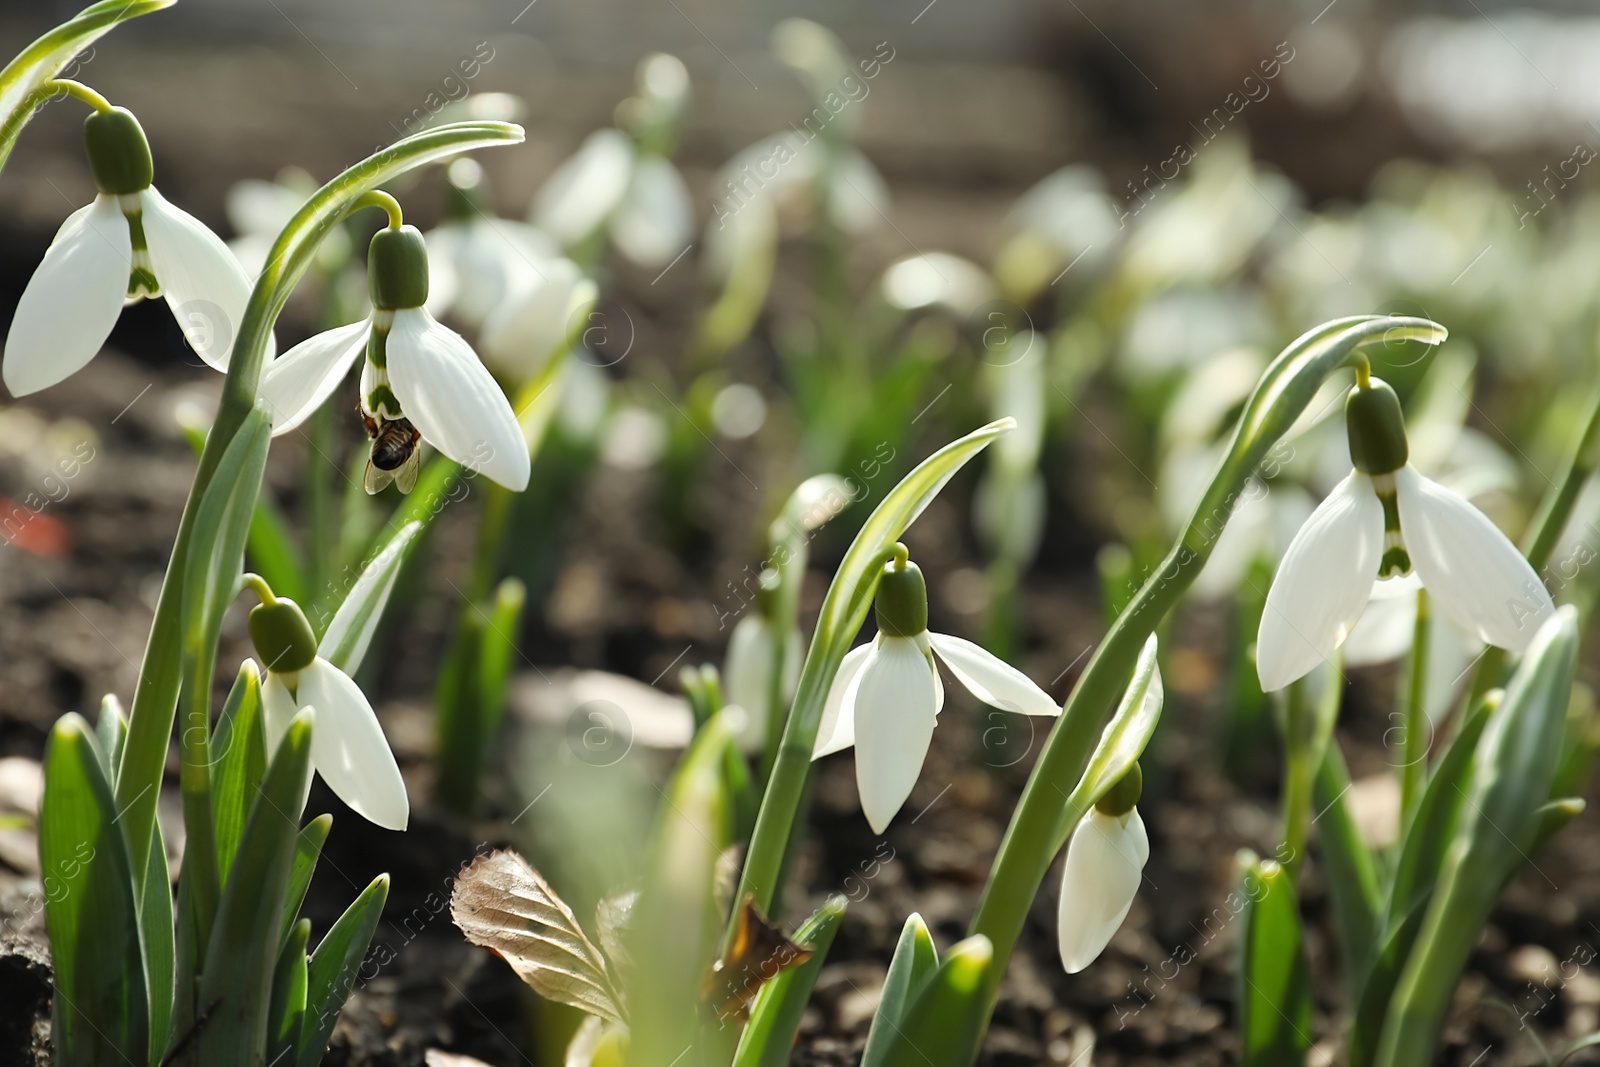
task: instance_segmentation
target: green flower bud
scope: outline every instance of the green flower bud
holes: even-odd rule
[[[121,195],[137,193],[151,186],[153,179],[153,163],[148,141],[135,116],[124,108],[116,107],[111,110],[92,114],[85,121],[85,147],[92,173],[99,191],[110,195]]]
[[[781,577],[777,569],[767,566],[760,573],[755,598],[757,610],[762,618],[769,620],[773,618],[777,608],[778,593],[781,581]]]
[[[1106,815],[1119,818],[1132,810],[1142,796],[1142,771],[1138,762],[1134,762],[1126,773],[1095,802],[1096,809]]]
[[[1355,469],[1370,474],[1386,474],[1401,469],[1407,463],[1409,452],[1404,419],[1398,397],[1389,385],[1377,378],[1370,378],[1367,383],[1355,385],[1347,396],[1346,409],[1349,449]]]
[[[316,660],[317,644],[314,632],[301,609],[291,600],[280,598],[271,603],[262,603],[251,610],[247,621],[252,641],[267,670],[279,673],[288,673],[302,670]]]
[[[429,289],[429,277],[426,245],[422,235],[416,227],[407,224],[396,228],[386,228],[375,234],[369,247],[368,268],[370,298],[375,310],[395,310],[421,307],[425,303]]]
[[[886,564],[878,586],[875,605],[877,625],[881,633],[894,637],[915,637],[927,631],[928,615],[926,584],[919,567],[908,560],[900,559]]]

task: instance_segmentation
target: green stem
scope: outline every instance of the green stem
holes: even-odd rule
[[[280,234],[251,293],[233,347],[216,419],[209,433],[184,510],[159,596],[148,642],[129,713],[128,732],[119,769],[116,804],[124,825],[131,868],[142,892],[160,786],[182,682],[182,621],[185,567],[198,509],[225,450],[255,406],[258,386],[272,327],[299,279],[309,267],[318,245],[351,211],[363,192],[412,168],[473,148],[521,141],[522,130],[508,123],[452,123],[402,139],[337,176],[310,198]],[[202,699],[209,695],[209,675],[203,680],[197,672],[191,682]],[[214,650],[215,634],[205,639]]]
[[[399,229],[404,225],[403,212],[399,203],[393,196],[381,190],[370,190],[357,197],[345,214],[348,215],[365,208],[376,208],[385,211],[388,220],[387,224],[389,229]]]
[[[1431,624],[1431,615],[1426,591],[1418,589],[1411,650],[1407,658],[1402,713],[1403,741],[1400,773],[1401,825],[1406,825],[1420,798],[1426,784],[1431,731],[1426,712],[1429,639]]]
[[[1037,760],[998,852],[969,932],[990,937],[996,962],[987,972],[983,1012],[991,1011],[1007,961],[1054,854],[1062,799],[1074,791],[1146,640],[1200,572],[1248,480],[1274,444],[1289,430],[1327,377],[1342,366],[1364,363],[1356,347],[1400,337],[1436,344],[1443,339],[1444,329],[1422,319],[1357,317],[1323,324],[1295,341],[1268,368],[1240,416],[1226,458],[1192,515],[1184,534],[1111,627],[1073,689]]]
[[[277,602],[276,597],[266,580],[259,575],[252,572],[245,572],[241,577],[240,582],[241,588],[247,588],[254,592],[262,604],[271,605]]]
[[[1317,699],[1311,679],[1315,675],[1309,675],[1291,684],[1286,693],[1283,729],[1285,763],[1281,802],[1284,825],[1282,863],[1292,884],[1298,885],[1298,877],[1311,821],[1312,789],[1318,768],[1316,759]]]
[[[75,98],[87,104],[100,113],[111,111],[113,107],[107,99],[95,90],[79,82],[68,79],[53,79],[43,83],[34,93],[40,96],[39,102],[63,95]]]

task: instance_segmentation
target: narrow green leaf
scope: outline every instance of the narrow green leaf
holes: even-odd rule
[[[287,936],[297,917],[315,871],[321,850],[331,829],[332,814],[324,814],[312,820],[303,827],[296,839],[295,852],[283,910],[283,937]]]
[[[320,942],[310,958],[306,999],[306,1009],[300,1037],[298,1067],[315,1067],[320,1062],[345,1001],[360,975],[360,969],[383,909],[389,886],[389,875],[378,876],[350,905]]]
[[[1381,925],[1381,901],[1376,864],[1372,853],[1363,840],[1345,801],[1350,782],[1343,755],[1337,744],[1329,744],[1326,749],[1313,789],[1313,803],[1319,814],[1315,822],[1339,940],[1342,968],[1351,1003],[1358,1001],[1368,973]]]
[[[1126,774],[1142,753],[1158,723],[1164,705],[1164,688],[1158,665],[1158,641],[1153,633],[1147,640],[1119,706],[1103,732],[1078,785],[1069,796],[1058,823],[1054,852],[1063,847],[1091,806]]]
[[[788,1064],[802,1015],[846,909],[846,898],[835,895],[796,931],[795,943],[814,949],[804,964],[781,972],[766,982],[751,1002],[748,1021],[741,1036],[733,1062],[734,1067],[784,1067]]]
[[[1372,957],[1367,976],[1357,1001],[1357,1009],[1351,1025],[1348,1054],[1350,1067],[1370,1067],[1375,1055],[1385,1016],[1401,972],[1422,925],[1428,897],[1424,896],[1414,902],[1410,910],[1393,916]]]
[[[1240,1062],[1243,1067],[1296,1067],[1304,1062],[1311,1043],[1311,1004],[1308,967],[1302,940],[1296,893],[1286,868],[1271,860],[1262,861],[1247,853],[1242,857],[1240,886],[1236,893],[1243,898],[1237,992]]]
[[[261,480],[270,441],[270,423],[264,408],[254,408],[219,460],[215,474],[197,509],[186,566],[183,603],[185,646],[189,656],[206,654],[200,650],[206,644],[213,645],[223,609],[234,595],[249,527],[250,515]]]
[[[199,981],[198,1003],[206,1018],[194,1041],[199,1064],[258,1063],[265,1047],[273,974],[281,946],[269,919],[279,913],[286,893],[299,832],[298,817],[309,784],[312,711],[303,711],[294,719],[274,755],[247,818],[240,845],[219,904]]]
[[[246,660],[241,667],[223,710],[212,746],[215,761],[213,803],[218,871],[224,875],[231,869],[249,810],[266,771],[267,757],[262,709],[259,671],[254,661]]]
[[[976,935],[954,945],[905,1015],[880,1063],[884,1067],[969,1067],[975,1060],[985,1018],[985,974],[994,963],[992,947],[984,935]]]
[[[306,1009],[308,986],[308,964],[307,949],[311,927],[310,920],[300,920],[292,926],[275,966],[268,1018],[266,1064],[291,1064],[298,1054]]]
[[[73,713],[60,718],[51,731],[45,757],[45,785],[39,820],[41,879],[46,902],[46,922],[52,950],[55,990],[52,1035],[57,1067],[100,1067],[105,1064],[144,1061],[149,1051],[148,1008],[134,895],[122,835],[97,743],[85,720]]]
[[[116,772],[123,742],[126,736],[126,719],[120,702],[114,694],[108,694],[103,697],[95,731],[100,751],[106,758],[106,777],[111,786],[115,788]]]
[[[359,669],[383,615],[409,549],[423,525],[420,521],[411,521],[400,528],[372,557],[335,611],[319,644],[319,655],[349,675],[354,675]]]
[[[101,0],[33,42],[0,71],[0,168],[4,164],[22,129],[43,99],[39,95],[41,85],[61,73],[75,56],[123,21],[171,6],[175,0]]]
[[[920,914],[914,912],[906,920],[890,965],[868,1035],[860,1067],[881,1067],[898,1029],[902,1028],[905,1015],[939,967],[937,951],[930,933]]]
[[[1579,797],[1568,797],[1552,801],[1539,809],[1539,822],[1532,838],[1532,845],[1528,851],[1531,856],[1541,849],[1552,837],[1586,809],[1586,801]]]
[[[140,913],[140,938],[149,1006],[150,1064],[159,1064],[169,1044],[175,1009],[176,981],[176,951],[172,887],[159,820],[154,827],[148,863],[149,867],[143,886]]]

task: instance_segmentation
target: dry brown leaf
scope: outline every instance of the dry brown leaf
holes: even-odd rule
[[[452,918],[469,940],[502,956],[529,986],[546,998],[613,1021],[623,1022],[620,1001],[611,980],[605,957],[588,938],[569,907],[535,869],[514,851],[502,850],[480,857],[457,878],[451,901]]]

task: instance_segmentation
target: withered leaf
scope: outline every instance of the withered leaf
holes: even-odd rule
[[[633,916],[634,907],[640,896],[639,890],[631,890],[602,899],[596,906],[595,923],[598,940],[611,967],[624,970],[630,961],[625,941],[625,935]]]
[[[451,903],[452,918],[469,940],[500,955],[530,987],[546,998],[613,1021],[622,1022],[621,1000],[612,982],[604,955],[588,938],[568,906],[538,872],[513,850],[501,850],[479,857],[456,880]]]
[[[738,908],[733,938],[727,952],[714,963],[703,984],[700,998],[718,1019],[725,1019],[743,1010],[765,982],[785,970],[805,964],[814,951],[812,947],[796,943],[758,912],[750,895],[745,895]]]

